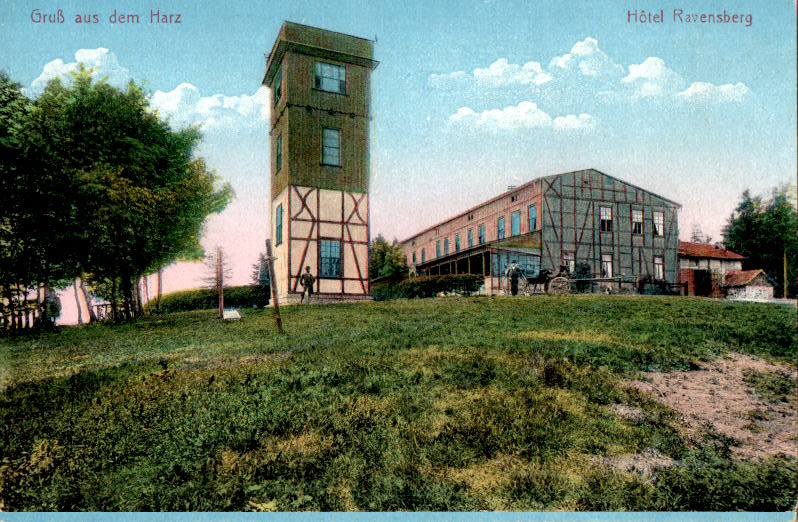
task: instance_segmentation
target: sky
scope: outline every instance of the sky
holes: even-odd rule
[[[372,39],[378,66],[372,75],[371,174],[371,233],[401,240],[516,185],[541,176],[592,167],[680,203],[680,237],[687,240],[696,225],[716,241],[744,190],[766,195],[776,186],[796,181],[796,5],[794,0],[706,2],[584,1],[313,1],[39,1],[6,0],[0,8],[0,68],[25,87],[27,96],[36,97],[52,77],[66,77],[81,61],[115,86],[134,79],[151,95],[151,106],[175,128],[197,124],[204,138],[197,152],[235,190],[236,198],[223,213],[209,218],[202,242],[207,251],[222,246],[229,262],[233,284],[246,283],[269,230],[268,92],[261,85],[266,57],[284,19]],[[201,286],[208,270],[202,263],[180,263],[165,271],[164,290]],[[728,22],[701,23],[702,13]],[[173,23],[154,23],[170,13]]]

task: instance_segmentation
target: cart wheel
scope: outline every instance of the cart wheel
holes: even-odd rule
[[[570,292],[570,284],[567,278],[560,276],[561,277],[556,277],[549,282],[549,294],[554,295],[562,295],[566,294]]]

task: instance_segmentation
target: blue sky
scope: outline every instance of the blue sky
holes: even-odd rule
[[[304,1],[219,2],[49,1],[10,1],[0,8],[0,66],[34,96],[50,77],[66,74],[80,58],[115,84],[131,78],[147,86],[154,106],[176,126],[198,124],[205,138],[199,151],[218,174],[232,183],[238,197],[225,212],[209,221],[204,246],[223,246],[232,261],[234,282],[245,282],[268,231],[268,103],[261,87],[265,58],[284,19],[374,39],[376,57],[381,63],[373,74],[372,175],[371,194],[372,232],[400,239],[517,184],[539,176],[591,166],[681,203],[680,235],[687,239],[694,223],[715,238],[746,187],[760,194],[781,183],[796,183],[796,9],[794,0],[709,2],[505,1],[308,2]],[[673,9],[684,9],[684,14],[720,13],[752,15],[752,25],[674,22]],[[167,288],[194,285],[205,268],[181,265],[168,272]],[[665,20],[656,24],[628,23],[628,10],[661,11]],[[30,18],[34,7],[49,15],[63,9],[64,24],[36,24]],[[150,10],[181,14],[181,24],[150,25]],[[113,12],[140,15],[140,24],[111,25],[108,18]],[[76,14],[96,14],[100,23],[86,26],[74,23]]]

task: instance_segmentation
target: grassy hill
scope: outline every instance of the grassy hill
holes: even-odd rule
[[[682,417],[628,383],[657,371],[692,370],[729,352],[750,354],[781,365],[794,365],[797,346],[795,308],[683,298],[638,298],[575,296],[562,298],[459,298],[283,308],[285,335],[276,334],[271,310],[244,310],[243,321],[221,324],[210,311],[151,316],[133,324],[77,327],[31,337],[0,340],[0,412],[4,425],[0,439],[0,507],[6,510],[686,510],[789,510],[798,492],[795,456],[741,461],[731,455],[736,441],[710,428],[694,430]],[[645,465],[618,465],[646,455]]]

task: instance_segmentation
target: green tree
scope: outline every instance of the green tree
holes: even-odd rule
[[[260,253],[258,259],[258,261],[252,265],[252,278],[253,284],[266,288],[270,288],[270,276],[267,258],[265,253]]]
[[[369,266],[369,278],[373,280],[379,277],[398,278],[406,276],[408,272],[405,255],[401,247],[395,239],[391,244],[380,234],[369,246],[370,255]]]
[[[116,312],[117,295],[121,295],[126,317],[135,314],[134,282],[144,275],[180,259],[201,259],[202,252],[199,242],[206,216],[223,209],[233,196],[229,185],[222,183],[193,153],[201,137],[195,128],[175,132],[151,110],[143,90],[131,81],[123,91],[102,82],[93,82],[88,71],[81,68],[75,75],[71,86],[66,87],[58,80],[53,81],[33,103],[21,132],[25,157],[35,159],[29,171],[32,184],[46,204],[44,214],[34,221],[27,242],[38,246],[45,280],[69,278],[90,274],[89,279],[108,287],[103,293],[109,296]],[[57,226],[49,226],[55,219]]]
[[[776,284],[776,295],[784,296],[784,263],[786,258],[788,268],[787,272],[788,292],[789,296],[795,296],[798,282],[798,216],[795,205],[795,199],[791,187],[783,186],[773,190],[767,199],[759,196],[752,196],[748,190],[743,193],[739,204],[723,229],[724,247],[746,256],[745,267],[749,269],[762,268]]]

